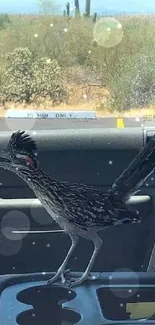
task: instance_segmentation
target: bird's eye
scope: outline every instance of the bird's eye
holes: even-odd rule
[[[21,154],[16,154],[16,158],[20,158],[24,159],[27,165],[29,165],[33,166],[34,165],[33,160],[30,156],[25,155]]]

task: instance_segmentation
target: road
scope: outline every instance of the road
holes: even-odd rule
[[[19,129],[28,130],[32,129],[37,130],[42,130],[47,129],[45,130],[64,129],[75,129],[82,128],[80,129],[99,128],[112,128],[116,127],[120,128],[122,124],[118,124],[117,118],[104,117],[106,118],[97,119],[93,120],[65,119],[10,119],[12,118],[6,119],[0,119],[0,131],[19,130]],[[151,120],[153,121],[146,122],[143,117],[139,118],[132,117],[134,118],[124,118],[123,121],[123,127],[142,127],[147,125],[148,126],[155,126],[155,119]]]

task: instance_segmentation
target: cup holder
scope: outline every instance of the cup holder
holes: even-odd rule
[[[145,318],[151,320],[155,319],[155,288],[145,287],[133,287],[123,287],[122,288],[118,287],[101,288],[97,289],[97,294],[104,319],[105,318],[112,321],[118,321],[142,319]]]
[[[65,302],[70,301],[76,297],[76,293],[73,291],[66,288],[55,286],[47,287],[49,286],[34,286],[36,287],[31,287],[22,291],[17,294],[17,300],[23,303],[28,305],[32,305],[33,308],[28,310],[21,313],[17,316],[16,320],[19,325],[54,325],[71,324],[69,325],[75,324],[80,321],[81,317],[79,313],[67,308],[61,306]]]
[[[145,324],[151,323],[155,325],[155,273],[149,274],[143,272],[139,273],[123,272],[117,272],[111,276],[111,273],[104,273],[95,281],[91,281],[76,288],[71,289],[66,287],[60,283],[55,283],[49,287],[45,282],[50,278],[48,273],[47,278],[41,274],[27,274],[16,276],[0,278],[0,289],[1,293],[0,302],[0,310],[1,320],[0,325],[86,325],[90,324],[96,325],[109,323],[110,324],[123,322],[125,324]],[[75,273],[75,276],[81,276],[81,273]],[[96,273],[93,274],[96,278]]]

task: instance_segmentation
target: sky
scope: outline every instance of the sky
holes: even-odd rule
[[[111,11],[113,12],[118,11],[118,12],[135,13],[133,12],[155,13],[155,1],[153,0],[116,0],[91,0],[92,5],[91,10],[92,12],[96,11],[98,13],[102,13],[106,11]],[[39,7],[37,4],[37,0],[0,0],[0,13],[6,12],[9,13],[36,13],[39,11]],[[60,4],[62,12],[65,7],[67,0],[55,0],[55,4],[56,3]],[[85,0],[79,0],[80,4],[80,7],[82,11],[84,10]],[[71,7],[74,3],[74,0],[70,0],[69,3],[70,1]]]

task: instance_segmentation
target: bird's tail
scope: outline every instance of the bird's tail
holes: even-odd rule
[[[146,145],[138,154],[134,159],[118,178],[116,180],[112,186],[109,191],[113,196],[116,196],[123,200],[128,200],[131,194],[135,194],[140,186],[144,183],[147,178],[154,172],[155,168],[155,136],[153,136]]]

